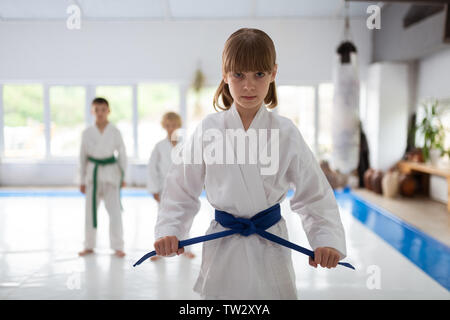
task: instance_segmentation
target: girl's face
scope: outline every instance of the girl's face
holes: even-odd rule
[[[277,71],[277,65],[275,65],[272,72],[257,71],[249,72],[230,72],[224,76],[224,82],[228,84],[230,92],[235,104],[239,107],[246,109],[253,109],[261,106],[269,90],[270,83],[274,81]]]
[[[110,112],[109,106],[103,103],[99,104],[96,104],[98,103],[92,105],[92,110],[95,116],[97,124],[98,123],[103,123],[107,121],[108,116]]]
[[[171,120],[165,120],[163,124],[163,128],[167,131],[169,137],[172,137],[173,132],[178,129],[180,128],[180,127],[177,121]]]

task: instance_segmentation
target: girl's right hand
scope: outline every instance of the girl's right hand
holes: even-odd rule
[[[176,253],[178,255],[184,253],[184,248],[178,248],[179,241],[178,240],[176,236],[165,236],[167,237],[162,237],[155,241],[154,245],[157,255],[162,256],[172,256]]]
[[[159,193],[155,193],[154,195],[153,193],[154,199],[158,202],[160,202],[160,198]]]
[[[85,194],[86,190],[86,186],[84,185],[80,185],[80,192],[84,194]]]

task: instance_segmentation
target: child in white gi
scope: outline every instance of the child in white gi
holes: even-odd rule
[[[159,209],[160,195],[164,187],[164,181],[172,163],[171,155],[172,153],[172,149],[179,143],[177,137],[173,136],[176,130],[182,127],[182,119],[176,112],[168,112],[163,115],[161,123],[162,127],[166,130],[167,134],[166,138],[158,142],[154,148],[151,154],[148,165],[148,175],[147,188],[150,194],[152,194],[157,203]],[[189,258],[193,258],[196,256],[191,252],[187,251],[183,254]],[[151,261],[155,261],[159,259],[159,255],[151,257]]]
[[[92,110],[95,115],[95,125],[88,127],[83,131],[80,152],[80,176],[81,180],[80,191],[86,195],[85,208],[86,217],[85,224],[85,235],[84,250],[78,253],[81,257],[92,253],[96,243],[97,219],[97,211],[101,198],[103,198],[110,222],[109,230],[110,236],[110,246],[115,251],[115,255],[119,257],[125,257],[124,249],[123,232],[121,212],[120,192],[120,188],[125,186],[124,177],[127,163],[125,146],[120,131],[112,124],[108,122],[108,116],[110,112],[110,108],[107,100],[103,98],[95,98],[92,103]],[[114,155],[117,151],[117,157]]]
[[[185,248],[178,248],[179,240],[184,240],[200,207],[199,197],[204,186],[208,200],[215,209],[227,214],[250,230],[254,230],[248,219],[281,203],[292,185],[296,190],[290,201],[291,210],[300,216],[309,242],[314,252],[314,259],[309,258],[309,264],[314,267],[334,268],[346,255],[345,235],[333,191],[298,129],[292,121],[267,110],[277,107],[275,80],[277,69],[275,47],[269,36],[261,30],[244,28],[233,33],[226,42],[222,57],[222,80],[214,98],[214,107],[223,111],[205,117],[184,147],[200,145],[203,151],[199,162],[184,159],[181,163],[173,165],[166,179],[166,186],[162,194],[157,224],[155,228],[155,250],[157,255],[166,256],[183,253]],[[207,299],[297,299],[297,291],[290,249],[250,232],[237,233],[203,243],[202,266],[194,290]],[[251,150],[246,146],[242,148],[235,144],[222,155],[226,162],[210,161],[224,150],[222,142],[227,143],[230,130],[263,136],[258,145],[260,151],[270,145],[272,161],[268,165],[262,161],[254,164],[248,160]],[[216,212],[216,220],[212,220],[206,234],[234,231],[222,225],[224,214]],[[277,217],[278,221],[265,231],[284,239],[288,238],[285,220]],[[242,151],[246,152],[243,162],[236,161],[229,163],[229,155],[231,160]],[[213,154],[209,144],[213,137],[219,146]],[[222,105],[218,104],[221,96]]]

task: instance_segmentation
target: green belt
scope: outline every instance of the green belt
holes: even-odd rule
[[[103,166],[106,165],[113,164],[117,162],[117,160],[114,156],[110,156],[112,157],[102,159],[98,159],[91,157],[87,157],[89,158],[87,159],[95,164],[93,174],[93,193],[92,197],[93,197],[92,201],[93,221],[93,227],[97,229],[97,205],[96,201],[97,189],[97,170],[99,165]],[[123,179],[123,170],[124,169],[120,168],[121,172],[121,178],[119,188],[119,199],[120,197],[120,188],[122,187]],[[121,210],[123,209],[120,201]]]

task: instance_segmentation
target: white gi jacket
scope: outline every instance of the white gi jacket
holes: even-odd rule
[[[169,171],[169,169],[172,164],[171,155],[173,146],[170,140],[167,137],[157,143],[154,148],[151,154],[148,164],[148,171],[147,188],[149,193],[153,194],[157,193],[161,193],[164,186],[164,181]],[[177,144],[182,142],[178,141]]]
[[[199,197],[204,186],[209,203],[215,208],[225,211],[237,217],[249,218],[261,211],[283,201],[291,185],[296,189],[290,203],[291,209],[300,215],[308,240],[313,250],[319,247],[331,247],[339,250],[342,260],[346,255],[345,235],[333,191],[295,124],[290,120],[268,110],[262,105],[248,129],[279,129],[279,168],[273,175],[260,175],[260,164],[211,164],[204,161],[200,164],[174,164],[168,174],[162,196],[155,232],[155,239],[165,236],[176,235],[181,241],[185,238],[200,207]],[[232,299],[297,299],[297,293],[290,249],[281,246],[254,234],[247,237],[237,234],[203,243],[202,263],[200,273],[193,290],[205,297]],[[229,110],[209,115],[201,123],[189,141],[205,144],[202,134],[212,127],[219,130],[244,128],[242,122],[234,104]],[[284,218],[266,230],[287,240],[287,229]],[[206,234],[226,230],[217,222],[212,220]]]
[[[95,124],[85,129],[82,134],[82,140],[80,150],[80,180],[81,184],[93,184],[93,176],[94,164],[88,160],[89,156],[94,158],[101,159],[108,158],[117,153],[118,160],[116,163],[102,166],[103,165],[98,165],[97,176],[97,182],[106,182],[120,187],[121,168],[125,177],[127,162],[126,149],[120,131],[112,124],[108,122],[102,134]]]

